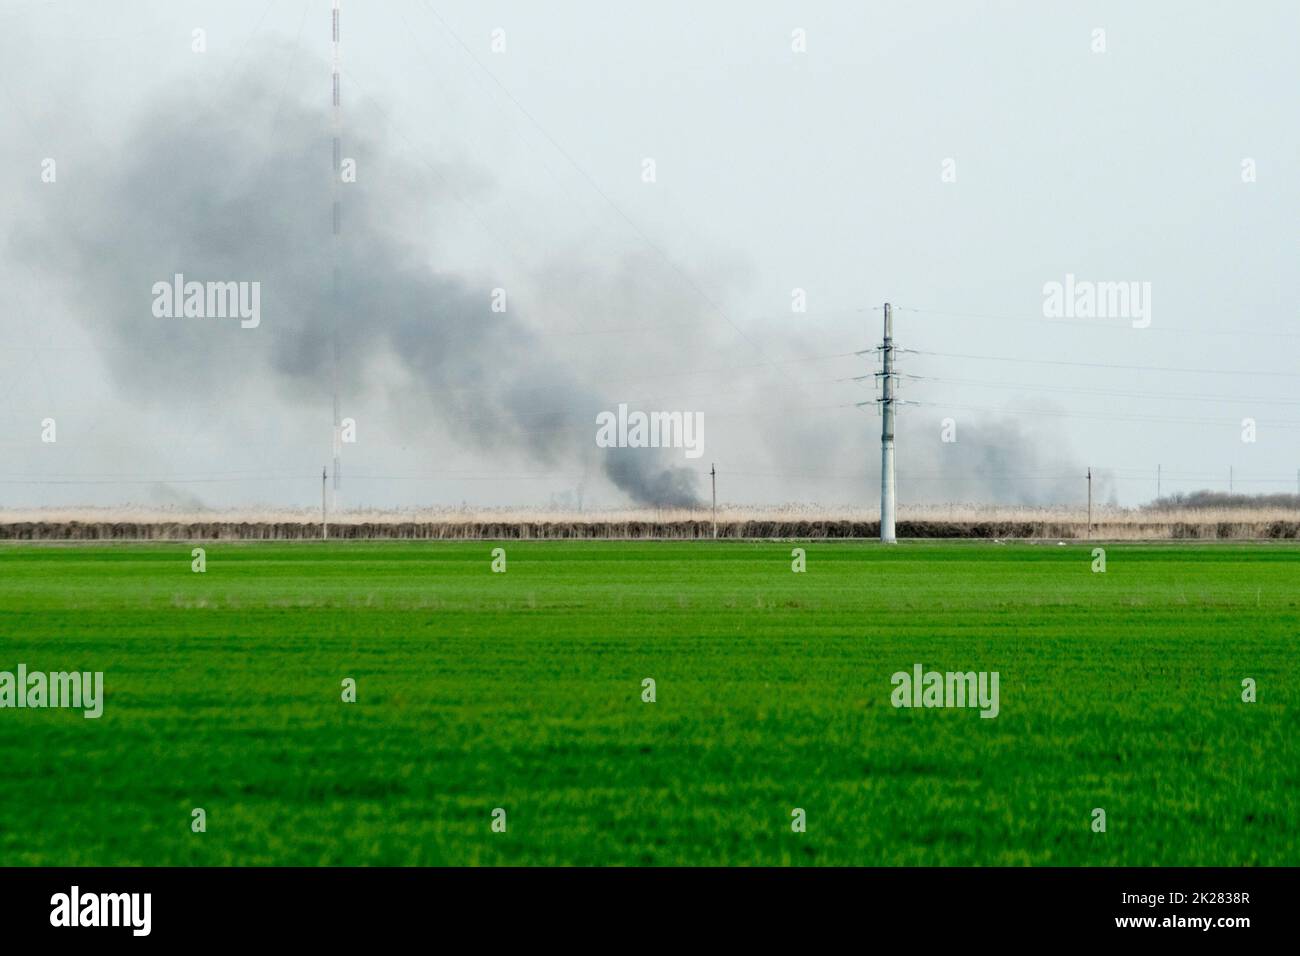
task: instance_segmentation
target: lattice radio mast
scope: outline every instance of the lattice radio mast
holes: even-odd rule
[[[341,206],[339,189],[342,173],[341,137],[342,121],[340,86],[341,53],[340,48],[340,0],[332,0],[332,59],[331,63],[332,83],[332,158],[331,187],[332,217],[332,315],[331,343],[333,358],[332,385],[332,411],[333,415],[332,446],[333,459],[332,510],[337,511],[341,477],[340,465],[342,434],[339,399],[339,357],[338,328],[341,309],[340,283]]]

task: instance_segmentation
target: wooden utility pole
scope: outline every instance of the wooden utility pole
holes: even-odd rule
[[[1092,480],[1091,469],[1089,465],[1087,472],[1088,492],[1088,526],[1087,535],[1089,539],[1091,538],[1092,524]]]
[[[712,500],[712,535],[715,540],[717,537],[716,498],[716,464],[711,464]]]
[[[1158,464],[1157,469],[1157,502],[1161,497],[1161,465]]]
[[[327,472],[325,466],[322,469],[322,536],[323,540],[328,540],[327,508]]]

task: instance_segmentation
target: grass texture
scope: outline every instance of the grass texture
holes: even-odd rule
[[[191,571],[191,544],[0,545],[0,670],[104,671],[106,702],[101,719],[57,709],[0,709],[0,864],[7,865],[788,865],[1296,865],[1300,804],[1300,548],[1290,544],[1106,544],[1106,573],[1093,573],[1092,544],[801,542],[514,542],[206,543],[206,572]],[[894,709],[890,676],[921,662],[927,670],[1000,672],[1000,715],[986,720],[974,709]],[[1257,681],[1258,702],[1242,702],[1242,679]],[[492,550],[505,547],[507,571],[492,573]],[[794,547],[806,549],[807,572],[791,571]],[[207,832],[191,831],[192,809],[206,810]],[[357,702],[342,702],[343,678],[356,679]],[[642,702],[642,679],[655,679],[657,701]],[[1093,832],[1093,808],[1106,810],[1106,833]],[[491,829],[493,809],[506,810],[506,832]],[[806,833],[792,831],[794,809],[806,812]]]

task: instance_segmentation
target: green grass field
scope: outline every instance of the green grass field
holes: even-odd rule
[[[1296,865],[1300,815],[1300,548],[1277,544],[1107,545],[1107,573],[1092,573],[1090,546],[837,542],[506,542],[508,572],[490,572],[492,542],[207,543],[207,573],[191,572],[191,545],[0,546],[0,669],[105,671],[106,705],[98,721],[69,710],[0,709],[0,864],[819,864]],[[890,676],[919,662],[928,669],[1000,672],[1000,716],[988,720],[969,709],[894,709]],[[791,573],[793,546],[807,549],[807,573]],[[1244,677],[1258,681],[1258,703],[1241,702]],[[357,679],[358,702],[341,702],[343,678]],[[193,807],[207,811],[207,832],[191,832]],[[792,808],[806,810],[807,832],[791,832]],[[657,681],[657,702],[641,702],[644,677]],[[1107,833],[1091,831],[1095,807],[1107,811]],[[490,829],[495,807],[507,810],[507,832]]]

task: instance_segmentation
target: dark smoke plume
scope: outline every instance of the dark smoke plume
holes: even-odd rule
[[[771,357],[735,337],[716,316],[699,317],[695,293],[650,258],[602,272],[554,249],[540,279],[543,295],[527,317],[510,298],[505,313],[490,310],[494,280],[446,268],[437,247],[455,240],[445,214],[473,204],[487,180],[480,170],[427,158],[386,137],[387,120],[361,101],[349,104],[343,154],[358,159],[357,182],[338,185],[342,214],[338,242],[332,232],[330,117],[287,96],[283,76],[258,75],[256,69],[241,82],[195,104],[177,92],[146,105],[122,134],[120,148],[82,151],[104,158],[40,194],[41,208],[11,230],[10,253],[51,281],[90,330],[121,394],[153,410],[195,393],[233,401],[250,395],[321,413],[324,446],[333,390],[347,400],[378,394],[411,431],[433,426],[466,447],[504,456],[520,453],[541,466],[599,472],[636,504],[695,507],[700,468],[674,466],[667,454],[648,449],[596,449],[595,415],[635,396],[603,394],[529,323],[643,327],[664,324],[676,344],[689,327],[695,355],[737,355],[738,359],[698,359],[699,365],[763,363]],[[899,501],[905,505],[950,502],[1009,504],[1075,503],[1086,496],[1083,465],[1065,461],[1059,435],[1001,420],[959,421],[956,443],[942,443],[937,409],[905,407],[899,417]],[[751,436],[776,472],[850,474],[850,480],[798,479],[798,500],[871,501],[878,491],[879,419],[797,406],[827,404],[800,394],[798,379],[860,371],[812,372],[793,364],[717,384],[688,379],[643,385],[651,395],[689,388],[725,389],[755,415],[739,428],[708,431],[731,456],[717,461],[725,483],[737,457],[749,457]],[[192,281],[260,281],[261,325],[240,330],[237,319],[154,318],[151,288],[179,272]],[[759,335],[779,355],[809,347],[801,328]],[[707,348],[695,320],[727,337],[720,348]],[[654,380],[664,354],[636,355]],[[1114,489],[1097,474],[1093,492],[1100,502]],[[337,303],[331,288],[336,256],[340,278]]]
[[[493,282],[440,269],[432,240],[440,236],[438,212],[457,200],[447,182],[466,171],[401,160],[402,151],[385,145],[377,117],[361,103],[350,108],[344,154],[359,159],[357,181],[339,186],[342,215],[337,251],[340,290],[337,303],[331,285],[336,254],[330,200],[330,116],[283,97],[283,79],[253,76],[225,89],[218,100],[198,107],[178,96],[150,105],[84,186],[59,187],[38,223],[16,228],[11,249],[62,282],[62,291],[105,349],[115,380],[126,395],[155,407],[198,389],[229,396],[269,384],[287,401],[328,410],[333,387],[346,397],[381,392],[397,384],[379,380],[375,368],[400,367],[404,392],[423,393],[429,418],[466,445],[506,454],[520,450],[539,465],[597,461],[610,481],[637,503],[679,507],[697,504],[693,470],[666,465],[664,453],[647,449],[595,449],[595,414],[614,405],[568,370],[507,301],[507,312],[491,311]],[[189,281],[256,281],[261,283],[261,326],[242,330],[237,319],[162,319],[151,314],[152,286],[180,272]]]

